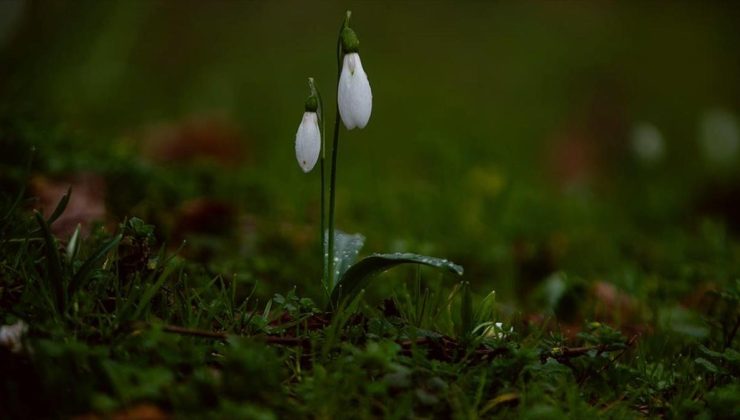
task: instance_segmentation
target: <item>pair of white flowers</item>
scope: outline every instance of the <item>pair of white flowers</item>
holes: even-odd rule
[[[355,51],[343,55],[343,64],[339,80],[337,97],[339,112],[343,123],[348,130],[356,128],[364,128],[368,123],[372,109],[372,94],[368,78],[362,66],[359,54]],[[296,157],[300,166],[304,172],[309,172],[315,165],[318,160],[321,150],[321,134],[316,110],[307,109],[297,131],[295,147],[296,151]]]

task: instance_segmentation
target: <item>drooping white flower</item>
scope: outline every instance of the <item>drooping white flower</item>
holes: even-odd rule
[[[658,161],[663,157],[664,151],[664,140],[662,134],[655,125],[645,122],[641,122],[634,127],[632,135],[632,148],[637,157],[645,163],[653,163]]]
[[[321,146],[321,135],[318,123],[318,118],[316,112],[305,111],[303,117],[296,134],[296,139],[295,148],[297,161],[302,170],[307,173],[314,167],[319,157]]]
[[[368,78],[362,66],[359,54],[356,52],[351,52],[344,55],[342,70],[340,76],[338,90],[338,105],[341,118],[346,128],[350,130],[356,128],[363,128],[368,124],[372,109],[372,94]]]
[[[700,140],[704,155],[708,161],[715,165],[731,165],[740,151],[740,127],[735,117],[727,111],[720,109],[715,109],[707,112],[702,119],[700,129]]]

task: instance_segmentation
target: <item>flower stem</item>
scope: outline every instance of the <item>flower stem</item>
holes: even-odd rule
[[[335,213],[337,160],[339,139],[340,119],[339,105],[337,100],[334,127],[332,150],[332,158],[330,171],[329,204],[328,237],[328,255],[327,253],[329,288],[331,292],[339,279],[334,278],[335,271],[334,266],[335,261],[334,254],[335,225],[334,220]],[[347,11],[339,32],[336,49],[337,59],[337,92],[342,68],[342,60],[343,56],[342,45],[342,34],[345,28],[349,26],[351,12]]]
[[[326,295],[330,297],[330,284],[328,276],[328,254],[326,233],[325,196],[325,186],[326,182],[325,171],[325,158],[322,151],[320,159],[321,194],[321,206],[320,214],[321,212],[320,231],[320,246],[322,262],[322,284]],[[323,124],[322,125],[322,150],[325,143],[324,141]]]
[[[339,132],[339,120],[340,118],[338,108],[336,113],[332,149],[332,156],[330,180],[329,195],[330,195],[329,210],[329,223],[328,254],[328,265],[330,284],[330,288],[333,288],[337,279],[334,279],[334,226],[336,191],[335,185],[336,185],[337,160]]]
[[[325,123],[323,101],[320,92],[316,86],[313,78],[309,78],[309,83],[311,94],[317,97],[318,107],[317,112],[321,138],[320,171],[320,175],[321,193],[320,198],[321,202],[320,207],[320,230],[319,234],[321,259],[322,263],[322,285],[327,298],[330,296],[330,284],[328,276],[328,257],[326,231],[326,213],[325,204],[326,200],[325,187],[326,182],[325,169],[325,151],[326,147],[325,136]]]

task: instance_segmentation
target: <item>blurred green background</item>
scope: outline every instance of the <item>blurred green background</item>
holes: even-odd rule
[[[330,115],[334,115],[335,39],[345,9],[353,10],[353,25],[361,41],[361,56],[374,92],[373,114],[367,129],[341,133],[337,215],[338,228],[367,235],[366,251],[411,251],[448,257],[466,266],[466,276],[482,291],[494,289],[511,299],[525,298],[532,286],[561,269],[589,280],[605,279],[638,296],[671,282],[679,296],[701,281],[727,281],[735,274],[734,255],[692,249],[693,237],[724,240],[740,231],[740,150],[737,118],[740,107],[740,9],[728,2],[457,2],[15,1],[0,0],[0,119],[4,186],[19,178],[31,144],[38,149],[33,171],[55,180],[89,172],[103,177],[107,219],[138,216],[157,224],[160,236],[171,243],[190,237],[216,271],[253,272],[273,292],[297,283],[317,294],[319,263],[315,256],[319,206],[318,172],[304,175],[294,160],[294,138],[308,91],[306,77],[316,78]],[[217,200],[224,213],[204,211],[206,219],[234,220],[233,224],[177,232],[192,200]],[[682,269],[681,260],[704,261],[718,269],[708,274]],[[231,237],[228,247],[208,241],[214,230],[217,238]]]

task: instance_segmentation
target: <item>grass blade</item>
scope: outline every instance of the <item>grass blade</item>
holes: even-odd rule
[[[53,292],[56,309],[60,312],[64,312],[66,301],[65,297],[64,278],[63,270],[56,240],[54,238],[47,223],[39,211],[34,211],[35,217],[43,234],[45,243],[47,263],[47,273],[51,286]]]
[[[71,281],[68,288],[68,294],[70,297],[81,287],[86,283],[89,278],[90,273],[93,269],[98,261],[110,252],[114,248],[118,245],[122,238],[122,234],[119,234],[102,244],[83,264],[74,276]]]
[[[71,185],[65,194],[62,198],[57,205],[55,209],[47,220],[47,225],[52,225],[54,221],[55,221],[62,215],[68,204],[71,194]]]
[[[69,240],[66,249],[66,255],[67,261],[71,263],[75,258],[79,249],[80,241],[81,224],[78,223],[76,228]]]
[[[151,300],[162,287],[171,274],[178,268],[178,264],[169,264],[160,275],[155,283],[149,286],[143,294],[140,299],[133,317],[134,320],[138,320],[144,312]]]

